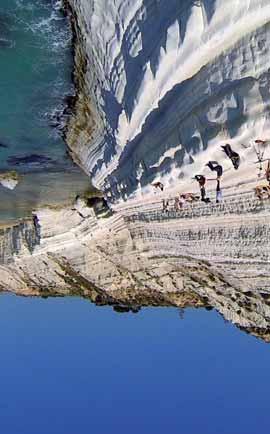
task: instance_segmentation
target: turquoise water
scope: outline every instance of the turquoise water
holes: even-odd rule
[[[97,308],[86,301],[74,298],[48,299],[44,300],[2,295],[0,299],[0,343],[1,349],[0,368],[0,429],[5,434],[150,434],[244,434],[267,433],[270,421],[269,402],[270,376],[269,372],[270,358],[269,346],[226,323],[213,311],[187,309],[182,320],[177,309],[145,309],[136,314],[117,314],[107,307]]]
[[[4,223],[8,223],[12,220],[17,220],[23,217],[29,217],[33,211],[40,207],[48,205],[57,205],[61,204],[70,206],[74,201],[75,195],[84,192],[89,183],[89,179],[79,171],[74,171],[73,173],[67,172],[52,172],[48,173],[44,172],[31,173],[24,176],[22,181],[18,185],[16,189],[12,191],[2,188],[0,192],[0,220]]]
[[[0,220],[25,216],[30,213],[33,205],[38,206],[40,202],[50,202],[52,187],[51,179],[57,178],[57,173],[69,173],[64,177],[65,185],[61,182],[55,184],[53,203],[56,195],[60,200],[75,195],[86,188],[89,184],[88,178],[77,168],[67,156],[66,147],[59,129],[59,122],[63,125],[65,120],[61,115],[65,110],[67,96],[74,94],[72,79],[72,71],[73,65],[70,23],[61,11],[61,2],[52,0],[1,0],[0,13],[0,170],[14,169],[23,174],[28,174],[21,182],[21,186],[14,192],[8,192],[0,186]],[[34,171],[42,174],[38,179],[31,175]]]
[[[30,154],[37,154],[52,159],[45,164],[54,167],[67,165],[66,150],[64,143],[56,128],[52,128],[53,116],[64,108],[64,97],[74,92],[71,78],[72,70],[71,33],[67,20],[58,9],[59,2],[40,0],[31,1],[27,0],[1,0],[0,13],[0,81],[1,100],[0,105],[0,143],[8,148],[0,148],[1,156],[0,168],[15,167],[7,162],[9,157],[23,157]],[[28,163],[18,169],[28,170],[32,168]]]

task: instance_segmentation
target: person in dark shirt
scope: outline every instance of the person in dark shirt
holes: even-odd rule
[[[217,174],[217,178],[221,178],[221,177],[223,174],[223,170],[222,166],[217,163],[219,162],[213,161],[209,161],[206,165],[211,171],[215,171]]]
[[[217,177],[216,196],[216,203],[220,203],[222,199],[222,191],[220,185],[220,180],[223,174],[223,170],[222,166],[217,163],[219,162],[214,161],[210,161],[205,165],[208,166],[211,171],[215,171],[217,173]]]
[[[206,179],[203,175],[195,175],[195,178],[199,184],[201,196],[201,201],[205,201],[206,197],[206,193],[205,189]]]
[[[225,144],[227,145],[222,145],[221,147],[225,153],[230,159],[232,163],[235,170],[236,170],[239,168],[240,164],[240,157],[238,153],[232,150],[230,144]]]

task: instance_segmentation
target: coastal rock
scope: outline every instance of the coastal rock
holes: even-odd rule
[[[170,0],[170,2],[146,0],[117,0],[110,4],[105,0],[68,0],[75,34],[75,79],[78,95],[66,137],[73,157],[92,178],[95,185],[114,200],[127,197],[136,192],[147,192],[150,183],[161,179],[165,186],[173,185],[200,172],[209,159],[225,160],[219,147],[229,141],[241,157],[241,164],[247,166],[250,152],[241,146],[259,137],[269,138],[269,80],[270,0],[239,1],[227,0]]]
[[[20,177],[15,171],[6,171],[8,172],[0,173],[0,184],[4,187],[10,190],[14,190],[18,183],[19,183]]]
[[[215,309],[236,326],[270,342],[270,269],[269,224],[270,202],[256,199],[253,190],[257,182],[257,174],[248,170],[256,156],[248,141],[259,135],[264,139],[269,133],[269,80],[270,0],[252,0],[235,4],[232,0],[173,0],[169,2],[144,0],[116,0],[110,3],[104,0],[65,0],[69,4],[75,37],[75,82],[78,95],[72,103],[71,119],[65,133],[72,157],[90,176],[100,192],[91,196],[77,197],[73,204],[64,208],[44,208],[36,211],[32,220],[15,224],[10,228],[3,228],[0,237],[0,288],[24,295],[54,296],[77,295],[87,298],[98,305],[111,305],[117,313],[136,313],[144,306],[165,306]],[[208,159],[221,161],[224,166],[222,185],[225,200],[216,204],[214,188],[207,185],[208,202],[197,202],[177,210],[172,204],[181,192],[199,190],[191,179],[195,171],[201,174]],[[219,147],[229,140],[240,157],[241,165],[235,176],[235,169]],[[18,165],[47,163],[35,154],[12,161]],[[153,192],[153,180],[165,187]],[[162,212],[162,200],[169,203],[168,209]],[[141,197],[138,193],[148,193],[151,187],[152,194]],[[270,141],[264,143],[267,153]]]
[[[4,230],[0,239],[2,248],[2,263],[0,267],[0,287],[18,294],[47,296],[64,295],[78,295],[89,299],[99,305],[112,305],[117,312],[136,312],[142,306],[204,307],[208,309],[214,308],[228,320],[245,330],[268,341],[270,336],[270,251],[268,242],[270,229],[269,221],[265,217],[269,211],[270,204],[265,203],[260,205],[243,227],[243,209],[240,202],[237,209],[233,205],[233,199],[226,199],[226,210],[217,204],[198,204],[191,208],[177,212],[162,213],[159,201],[137,204],[129,203],[118,208],[113,216],[98,219],[94,213],[84,214],[84,206],[77,200],[77,209],[66,208],[59,210],[44,209],[37,212],[34,222]],[[256,209],[258,200],[246,198],[251,208]]]

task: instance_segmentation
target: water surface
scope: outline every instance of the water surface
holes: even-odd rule
[[[1,94],[0,113],[0,143],[7,147],[1,149],[1,163],[0,168],[10,168],[8,161],[10,157],[22,157],[29,154],[38,154],[50,158],[57,164],[64,165],[66,156],[66,149],[62,138],[52,126],[52,117],[56,110],[61,110],[65,96],[74,92],[71,79],[72,65],[70,34],[70,29],[67,21],[58,9],[56,1],[34,0],[1,0],[0,13],[0,62],[0,90]],[[31,169],[31,165],[26,165],[23,169]]]
[[[31,210],[32,203],[39,204],[36,200],[38,196],[43,199],[42,195],[45,191],[46,201],[50,193],[50,189],[45,190],[44,185],[50,183],[51,172],[62,174],[68,173],[69,181],[65,175],[66,189],[75,196],[79,190],[88,186],[89,180],[72,162],[68,155],[59,124],[65,125],[65,119],[61,115],[65,110],[67,97],[74,94],[72,79],[73,60],[72,56],[71,29],[68,21],[61,11],[59,1],[51,0],[1,0],[0,13],[0,170],[15,169],[20,173],[29,176],[25,181],[22,177],[22,197],[15,193],[17,202],[21,200],[24,205],[18,204],[18,209],[28,209],[28,215]],[[14,195],[10,194],[11,205],[10,212],[2,215],[0,210],[0,221],[8,216],[18,218],[13,212]],[[0,186],[0,202],[7,201],[7,192]],[[29,173],[43,173],[39,183],[34,179]],[[62,194],[56,182],[55,188],[58,192],[60,202]],[[81,182],[77,183],[79,176],[81,173]],[[36,193],[40,185],[40,195]],[[32,183],[33,191],[28,187]],[[22,211],[21,218],[26,214]],[[27,189],[28,195],[24,194]]]
[[[75,196],[80,193],[84,192],[89,185],[89,179],[78,170],[54,172],[53,171],[47,172],[27,173],[22,179],[15,190],[11,191],[0,187],[0,221],[4,223],[9,223],[16,220],[29,217],[33,211],[41,207],[49,205],[56,206],[73,206]]]

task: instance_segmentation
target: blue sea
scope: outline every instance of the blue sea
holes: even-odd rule
[[[1,0],[0,9],[0,171],[13,169],[23,175],[21,183],[15,192],[7,192],[0,186],[0,203],[10,202],[9,211],[5,205],[0,206],[0,221],[26,216],[31,212],[31,208],[43,203],[49,203],[52,190],[45,185],[51,184],[51,178],[57,179],[53,190],[60,202],[70,196],[72,192],[74,196],[89,185],[89,180],[72,162],[68,155],[66,145],[63,139],[63,128],[67,119],[66,111],[68,98],[75,92],[72,80],[73,65],[72,48],[72,34],[70,25],[61,8],[61,2],[52,0]],[[65,188],[61,180],[63,172],[65,179]],[[56,198],[52,197],[52,203]]]
[[[31,154],[36,154],[53,159],[47,165],[51,164],[62,165],[66,163],[66,148],[57,128],[53,128],[55,116],[63,110],[65,103],[65,97],[74,93],[72,81],[72,66],[71,31],[67,21],[59,9],[59,2],[40,0],[1,0],[0,11],[0,60],[1,64],[0,73],[1,93],[0,116],[0,144],[7,147],[1,147],[1,159],[0,168],[8,168],[13,165],[7,162],[12,157],[21,157]],[[23,169],[31,170],[31,164]]]

